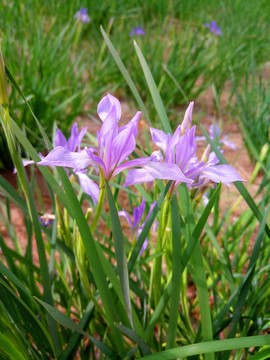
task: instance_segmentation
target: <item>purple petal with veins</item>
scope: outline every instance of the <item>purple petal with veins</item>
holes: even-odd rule
[[[149,173],[149,172],[144,169],[132,169],[128,172],[124,185],[125,187],[139,183],[155,181],[155,177]]]
[[[114,176],[123,171],[127,169],[129,169],[135,167],[140,167],[146,164],[151,161],[151,157],[147,157],[143,158],[140,158],[131,160],[125,163],[120,165],[114,170],[113,175]]]
[[[123,130],[113,139],[111,147],[111,161],[112,167],[114,167],[118,164],[124,161],[134,150],[136,145],[136,141],[135,138],[137,134],[137,128],[140,115],[140,112],[138,112],[136,118],[136,122],[130,123],[130,126],[126,126],[124,130]]]
[[[118,216],[121,216],[125,218],[129,224],[130,228],[133,230],[134,230],[134,226],[132,221],[128,213],[124,210],[118,212]]]
[[[181,136],[176,146],[175,152],[176,152],[175,160],[176,164],[178,164],[182,170],[183,172],[186,167],[188,163],[196,153],[197,149],[197,146],[195,140],[195,134],[196,126],[193,126],[190,130],[186,130],[185,134]]]
[[[80,185],[82,189],[86,194],[90,195],[93,200],[93,201],[96,206],[99,198],[100,190],[98,185],[91,179],[85,174],[81,172],[76,172],[76,176],[77,175],[79,179]]]
[[[56,134],[54,142],[55,147],[60,146],[66,148],[67,144],[67,141],[65,137],[61,131],[57,128],[56,129]]]
[[[60,146],[54,148],[50,153],[39,162],[37,163],[38,165],[57,166],[68,167],[73,168],[76,170],[80,170],[85,168],[89,166],[90,164],[93,165],[93,162],[85,150],[84,150],[79,153],[71,152],[68,150]]]
[[[114,105],[115,109],[115,113],[117,121],[118,122],[121,116],[121,105],[118,99],[108,93],[107,96],[103,97],[99,103],[97,109],[98,114],[103,123],[111,111],[111,110]]]
[[[227,140],[228,138],[228,136],[225,136],[224,138],[219,141],[222,143],[233,150],[237,150],[236,145],[232,142]]]
[[[207,166],[201,171],[201,175],[208,179],[212,180],[212,181],[217,183],[221,182],[225,184],[226,184],[237,181],[244,181],[238,173],[232,166],[228,165],[214,165],[216,166],[209,165],[211,166]]]
[[[133,218],[134,228],[136,228],[140,223],[142,219],[143,214],[145,210],[145,200],[143,197],[141,204],[137,207],[134,209],[133,214]]]
[[[171,135],[169,134],[167,134],[161,130],[153,128],[150,128],[150,131],[154,144],[164,151],[164,153],[165,153],[170,140],[171,140]]]

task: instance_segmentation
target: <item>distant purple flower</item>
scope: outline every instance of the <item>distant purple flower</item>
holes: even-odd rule
[[[216,137],[217,138],[220,144],[224,144],[225,145],[233,150],[236,150],[236,145],[232,142],[228,141],[228,136],[226,136],[221,139],[219,139],[220,135],[221,135],[220,130],[217,124],[211,124],[209,127],[209,135],[212,140],[215,141]],[[197,136],[196,135],[195,140],[198,141],[206,140],[206,137],[204,136]]]
[[[141,35],[145,35],[145,31],[143,29],[142,31],[142,26],[137,26],[139,27],[133,27],[133,29],[129,34],[129,36],[133,36],[134,35],[138,36]]]
[[[87,8],[80,8],[80,10],[76,12],[76,14],[74,16],[75,19],[78,19],[78,21],[82,21],[82,23],[89,23],[90,21],[90,19],[87,13]]]
[[[140,225],[145,209],[145,200],[143,197],[141,204],[133,210],[133,221],[131,218],[128,213],[124,210],[118,212],[118,215],[124,217],[127,221],[129,225],[132,232],[132,238],[136,237],[137,240],[143,228],[153,209],[156,203],[156,202],[152,203],[150,207],[150,209],[142,225]],[[142,255],[146,249],[148,245],[148,239],[147,236],[140,251],[141,256]],[[154,229],[156,230],[158,226],[158,222],[155,218],[154,223]]]
[[[42,226],[46,227],[50,225],[54,220],[55,219],[55,215],[50,214],[46,213],[44,215],[40,216],[39,215],[39,220]]]
[[[205,25],[204,23],[204,26],[209,28],[210,32],[216,35],[222,36],[223,35],[221,31],[221,28],[220,27],[216,25],[216,21],[212,21],[210,24],[206,23]]]

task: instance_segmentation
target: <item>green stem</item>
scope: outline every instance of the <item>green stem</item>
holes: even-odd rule
[[[163,250],[165,242],[166,236],[167,236],[166,229],[169,219],[170,201],[171,200],[167,197],[163,205],[161,215],[161,222],[159,228],[158,237],[157,241],[156,254],[160,253]],[[162,256],[158,256],[154,261],[153,268],[153,278],[154,294],[155,304],[157,305],[160,298],[161,290],[161,286],[162,264]]]
[[[100,190],[100,193],[96,210],[92,223],[90,227],[91,233],[93,233],[95,229],[100,216],[101,212],[103,208],[105,196],[105,181],[104,177],[101,172]]]

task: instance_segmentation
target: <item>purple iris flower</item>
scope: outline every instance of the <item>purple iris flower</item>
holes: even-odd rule
[[[124,210],[118,212],[118,215],[124,217],[127,221],[129,225],[132,232],[132,238],[136,237],[137,240],[143,228],[153,209],[156,203],[156,202],[152,203],[150,207],[149,211],[142,225],[140,225],[145,209],[145,200],[143,197],[141,204],[133,210],[133,221],[131,218],[128,213]],[[142,255],[146,249],[148,245],[148,239],[147,236],[140,251],[140,255]],[[154,223],[154,230],[156,231],[158,226],[158,222],[155,218]]]
[[[136,144],[135,138],[138,132],[138,123],[141,112],[137,112],[127,125],[119,127],[118,125],[121,115],[121,106],[119,101],[109,94],[103,98],[98,105],[97,110],[99,116],[103,123],[97,137],[98,143],[98,148],[96,149],[89,147],[77,152],[67,147],[64,142],[60,142],[38,165],[60,166],[73,168],[78,175],[80,179],[86,181],[87,175],[81,172],[89,166],[93,166],[99,170],[102,178],[108,181],[114,176],[124,170],[134,167],[138,167],[141,169],[133,169],[129,171],[124,185],[127,186],[137,183],[154,181],[156,178],[160,179],[175,180],[190,183],[192,181],[184,176],[179,167],[174,164],[160,163],[154,154],[149,157],[136,159],[120,164],[131,155],[135,148]],[[97,195],[96,183],[92,190],[93,194]],[[92,186],[88,181],[88,186]]]
[[[141,35],[145,35],[145,32],[142,28],[142,26],[137,26],[139,27],[133,27],[133,29],[129,34],[129,36],[133,36],[134,35],[138,36]]]
[[[150,128],[153,142],[161,149],[165,157],[164,162],[170,164],[174,164],[178,166],[186,177],[193,180],[192,184],[186,184],[190,187],[198,187],[210,183],[211,181],[217,183],[221,182],[227,184],[236,181],[244,181],[231,165],[217,165],[218,160],[214,152],[210,153],[210,146],[206,151],[201,161],[199,161],[196,156],[197,147],[195,134],[196,126],[189,128],[191,124],[192,111],[193,107],[193,101],[186,111],[184,119],[181,125],[179,125],[173,135],[167,134],[160,130],[152,128]],[[171,190],[180,183],[180,181],[176,181],[172,186]]]
[[[42,226],[46,227],[50,225],[55,219],[55,215],[50,214],[46,213],[44,215],[40,216],[39,215],[39,220]]]
[[[216,137],[217,138],[220,144],[224,144],[225,145],[233,150],[236,150],[236,145],[232,142],[228,141],[228,136],[226,136],[221,139],[219,139],[220,135],[221,135],[220,130],[217,124],[211,124],[209,127],[209,135],[212,140],[215,141]],[[196,135],[195,140],[198,141],[206,140],[206,137],[204,136],[197,136]]]
[[[75,13],[77,14],[73,15],[75,16],[73,17],[78,19],[78,21],[82,21],[82,23],[89,23],[90,21],[90,19],[87,13],[87,8],[80,8],[80,10]]]
[[[221,31],[221,28],[220,27],[216,25],[216,21],[212,21],[209,25],[208,23],[204,24],[205,27],[209,27],[210,32],[211,32],[216,35],[222,36],[223,35]]]

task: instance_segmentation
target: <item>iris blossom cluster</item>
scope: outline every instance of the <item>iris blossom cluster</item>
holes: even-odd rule
[[[78,150],[76,151],[68,147],[62,136],[58,135],[59,140],[55,143],[56,147],[44,158],[37,165],[58,166],[72,168],[78,176],[83,190],[93,197],[93,200],[98,198],[100,189],[85,173],[86,169],[90,166],[92,166],[99,171],[101,178],[101,185],[105,179],[108,181],[113,177],[124,170],[139,166],[139,169],[129,171],[124,185],[127,186],[140,182],[147,182],[159,179],[172,180],[182,182],[191,183],[192,181],[184,176],[182,172],[177,165],[159,162],[154,152],[150,157],[140,158],[124,162],[134,151],[136,144],[136,138],[138,131],[138,123],[141,112],[137,112],[133,118],[126,125],[119,127],[118,125],[121,115],[121,106],[118,100],[109,94],[102,99],[98,105],[97,111],[100,118],[103,123],[97,136],[98,144],[98,148],[86,147],[82,150],[80,148],[81,136],[77,138]]]
[[[141,224],[143,216],[145,209],[145,199],[143,198],[141,203],[138,207],[134,208],[133,215],[133,221],[131,218],[129,214],[124,210],[118,212],[118,215],[124,217],[127,221],[132,232],[132,239],[136,239],[137,240],[140,234],[156,203],[156,202],[152,203],[150,207],[149,211],[143,223]],[[148,244],[148,239],[147,236],[140,251],[141,256],[147,248]],[[155,218],[154,223],[154,230],[156,230],[158,226],[158,222]]]
[[[98,148],[88,147],[81,149],[80,145],[86,131],[85,127],[79,134],[77,127],[73,126],[70,138],[68,142],[58,128],[55,143],[55,148],[37,164],[39,165],[60,166],[73,169],[79,179],[82,189],[92,197],[94,202],[97,203],[101,187],[104,186],[104,179],[108,181],[116,175],[125,170],[129,170],[124,185],[128,186],[138,183],[152,182],[157,179],[173,180],[171,191],[183,181],[190,188],[205,186],[213,182],[217,183],[222,182],[226,184],[243,180],[234,168],[228,165],[217,165],[218,160],[215,154],[210,152],[209,146],[202,159],[198,160],[196,156],[197,148],[195,134],[196,126],[192,126],[192,116],[193,102],[191,102],[185,114],[183,122],[178,127],[173,135],[167,134],[160,130],[152,128],[150,129],[153,141],[160,149],[149,156],[126,161],[135,149],[138,130],[138,123],[141,112],[137,112],[127,124],[122,126],[118,125],[121,115],[121,106],[119,101],[110,94],[102,98],[96,110],[102,122],[101,128],[97,135]],[[85,174],[89,166],[94,167],[100,174],[101,179],[100,187]]]
[[[209,28],[210,32],[217,36],[217,35],[222,36],[223,36],[222,31],[221,33],[221,29],[220,27],[216,25],[216,21],[211,21],[211,23],[210,24],[206,23],[205,22],[204,26]]]
[[[244,181],[233,167],[229,165],[217,165],[219,161],[214,152],[210,152],[210,145],[208,145],[200,161],[196,155],[197,147],[195,134],[196,126],[192,126],[192,112],[194,103],[192,101],[186,111],[184,119],[181,125],[179,125],[173,135],[167,134],[160,130],[150,128],[153,142],[159,147],[163,154],[165,163],[177,165],[188,179],[192,180],[192,184],[186,184],[190,188],[204,187],[213,183],[217,183],[221,182],[227,184],[236,181]],[[178,186],[180,182],[176,181],[172,186],[172,189]]]

